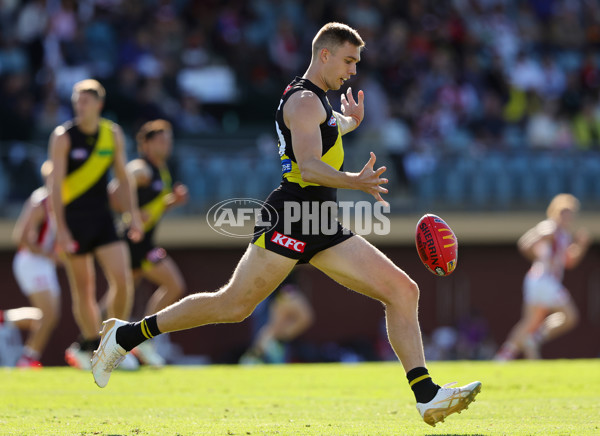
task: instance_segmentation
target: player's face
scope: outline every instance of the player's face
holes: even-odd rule
[[[83,121],[89,121],[99,116],[102,108],[102,101],[98,97],[91,93],[87,92],[81,92],[73,95],[72,100],[74,110],[76,118]]]
[[[357,73],[357,64],[360,60],[360,48],[346,41],[344,44],[329,52],[327,63],[326,83],[329,89],[334,90],[340,89],[344,82]]]
[[[151,153],[158,159],[162,161],[166,161],[170,157],[172,149],[172,131],[162,131],[153,136],[148,142],[149,148]]]
[[[563,227],[564,228],[569,228],[572,224],[575,218],[575,213],[572,209],[565,208],[560,211],[559,218],[559,225]]]

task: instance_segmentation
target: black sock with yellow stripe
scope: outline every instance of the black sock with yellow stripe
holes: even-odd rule
[[[118,328],[116,332],[116,342],[128,352],[146,340],[155,337],[161,333],[157,325],[157,315],[153,315],[145,318],[139,322],[129,323]]]
[[[411,370],[407,374],[407,379],[418,403],[426,403],[432,400],[435,396],[440,388],[438,384],[433,383],[432,379],[425,367],[418,367]]]

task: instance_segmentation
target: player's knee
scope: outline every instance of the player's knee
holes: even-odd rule
[[[236,292],[229,292],[225,289],[221,291],[221,322],[230,323],[235,323],[242,322],[252,314],[257,304],[249,299],[239,297],[240,294]]]
[[[123,273],[119,273],[113,276],[112,283],[117,293],[133,293],[134,289],[133,280],[131,275],[125,272]]]
[[[184,293],[186,286],[185,282],[181,279],[179,280],[175,280],[169,288],[168,291],[170,295],[171,295],[173,299],[178,299],[182,297]]]
[[[384,294],[384,303],[387,305],[392,304],[397,304],[406,305],[407,303],[412,304],[417,304],[419,296],[419,288],[416,282],[406,276],[405,276],[390,284]]]
[[[252,301],[246,298],[235,298],[228,304],[230,321],[235,323],[243,321],[251,315],[257,305]]]
[[[241,304],[232,308],[229,312],[229,318],[228,322],[237,323],[242,322],[252,314],[254,307],[250,305]]]
[[[43,312],[41,321],[45,328],[53,328],[57,325],[60,318],[60,308],[56,307],[52,307],[45,310]]]
[[[565,317],[564,324],[569,328],[574,328],[579,322],[580,316],[578,310],[574,307],[569,310],[565,312]]]
[[[401,288],[405,298],[415,303],[418,301],[420,292],[419,288],[416,282],[409,278],[407,278],[402,284]]]

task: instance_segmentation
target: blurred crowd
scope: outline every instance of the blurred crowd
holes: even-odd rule
[[[399,181],[407,184],[441,154],[479,156],[492,151],[521,150],[600,151],[600,3],[594,0],[354,0],[343,2],[328,0],[25,0],[0,1],[0,144],[45,139],[53,127],[71,117],[70,94],[73,82],[90,76],[100,80],[107,90],[105,115],[132,132],[148,119],[164,118],[173,122],[177,136],[194,138],[244,130],[270,132],[274,109],[285,84],[308,67],[311,39],[320,26],[329,21],[342,21],[358,29],[367,44],[356,78],[348,83],[356,90],[366,90],[366,118],[360,134],[374,140],[394,159]],[[335,108],[339,100],[333,92],[330,99]]]

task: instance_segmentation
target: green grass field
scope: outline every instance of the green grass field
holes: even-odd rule
[[[474,380],[482,381],[483,387],[477,401],[461,414],[455,414],[433,428],[423,423],[419,416],[401,366],[396,363],[375,363],[351,365],[327,364],[242,367],[238,366],[172,367],[159,370],[144,369],[135,373],[115,372],[108,386],[103,389],[96,387],[90,374],[64,367],[35,370],[0,369],[0,435],[21,435],[63,434],[72,435],[445,435],[600,435],[600,360],[563,360],[532,362],[519,361],[503,364],[492,362],[434,362],[428,366],[438,384],[457,380],[461,385]]]

